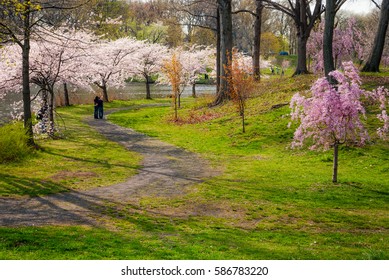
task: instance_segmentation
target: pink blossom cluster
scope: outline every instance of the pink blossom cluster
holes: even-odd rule
[[[160,72],[163,65],[163,61],[169,56],[169,50],[166,46],[159,44],[150,43],[145,41],[137,41],[141,43],[140,48],[132,55],[128,57],[126,67],[128,74],[132,77],[140,76],[145,78]]]
[[[372,32],[367,32],[359,27],[354,18],[350,18],[344,26],[339,25],[334,29],[333,40],[333,54],[335,67],[340,68],[344,60],[357,60],[361,63],[368,57],[372,44],[373,38],[371,38],[366,34],[372,34]],[[324,21],[319,25],[317,30],[312,32],[307,44],[307,50],[308,54],[313,60],[313,72],[324,72],[323,49],[323,43]]]
[[[352,62],[345,62],[342,66],[344,70],[343,73],[337,70],[328,74],[333,77],[338,83],[332,84],[325,78],[318,79],[311,88],[312,97],[305,97],[298,93],[293,96],[290,106],[292,110],[291,117],[293,121],[301,121],[294,134],[294,139],[292,143],[292,147],[301,147],[308,140],[312,140],[312,144],[309,148],[313,150],[320,149],[328,149],[336,144],[345,144],[363,146],[370,138],[361,118],[366,118],[366,113],[362,101],[362,97],[370,97],[379,103],[379,108],[381,112],[377,115],[378,119],[383,122],[383,126],[377,129],[378,134],[381,138],[385,138],[389,131],[389,118],[387,112],[387,106],[389,106],[389,92],[385,87],[380,87],[371,92],[365,91],[360,88],[361,82],[357,69]]]
[[[3,46],[0,50],[0,99],[4,98],[7,93],[13,92],[17,92],[21,91],[22,87],[21,78],[21,74],[22,56],[20,48],[16,45],[11,45],[9,46]]]
[[[135,68],[133,55],[140,50],[146,51],[147,49],[141,41],[126,37],[112,41],[106,40],[93,40],[88,42],[88,49],[85,50],[84,55],[80,59],[78,69],[78,79],[85,87],[89,87],[93,84],[101,86],[106,86],[107,88],[114,87],[118,88],[125,85],[125,79],[129,77],[129,72]]]
[[[252,61],[252,57],[238,51],[233,54],[233,61],[234,67],[236,67],[246,74],[252,74],[253,72]]]
[[[325,78],[321,78],[317,80],[311,88],[312,96],[308,98],[298,94],[294,95],[291,101],[292,115],[291,113],[292,120],[299,120],[301,123],[295,132],[292,147],[301,147],[306,140],[311,139],[313,142],[310,149],[328,149],[335,144],[349,143],[355,145],[364,145],[369,138],[368,134],[360,118],[365,116],[365,110],[362,103],[361,98],[365,93],[360,87],[361,82],[358,75],[358,71],[352,63],[348,62],[343,64],[345,72],[334,71],[329,74],[339,82],[334,86]]]
[[[380,137],[384,139],[387,139],[387,135],[389,132],[389,117],[387,111],[387,106],[389,106],[389,90],[383,87],[380,87],[378,88],[371,93],[373,93],[373,97],[379,102],[381,111],[377,116],[378,119],[382,122],[383,122],[383,126],[377,129],[377,132]]]
[[[285,69],[289,68],[290,64],[290,61],[286,60],[283,60],[281,64],[281,68],[285,70]]]

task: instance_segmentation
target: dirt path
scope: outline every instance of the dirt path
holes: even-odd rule
[[[184,194],[190,186],[200,182],[206,178],[216,175],[216,172],[209,167],[208,163],[197,155],[132,130],[123,128],[104,120],[87,119],[87,123],[110,140],[119,143],[128,149],[140,153],[143,157],[142,166],[138,174],[130,178],[125,182],[111,186],[94,188],[87,191],[75,191],[40,197],[24,199],[12,199],[0,198],[0,226],[43,225],[66,224],[99,224],[107,205],[123,205],[132,199],[147,196],[160,196],[167,197]]]

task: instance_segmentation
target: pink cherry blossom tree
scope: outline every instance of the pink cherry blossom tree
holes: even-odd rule
[[[357,145],[361,146],[365,145],[369,137],[368,133],[361,120],[362,117],[366,117],[364,107],[360,98],[366,93],[360,88],[361,82],[357,70],[351,62],[343,63],[344,73],[337,71],[332,71],[329,75],[334,77],[338,83],[334,86],[325,78],[318,79],[311,88],[312,97],[304,97],[299,94],[294,95],[291,101],[292,115],[291,113],[292,120],[300,121],[300,125],[295,132],[292,147],[300,147],[310,138],[313,144],[309,148],[313,150],[333,148],[333,174],[332,181],[337,183],[338,167],[338,150],[340,145]]]
[[[381,112],[377,115],[377,117],[382,123],[383,121],[383,126],[377,129],[377,132],[380,137],[384,139],[387,139],[387,135],[389,132],[389,118],[388,114],[389,100],[389,90],[383,87],[378,87],[377,89],[373,90],[372,95],[373,93],[373,98],[378,101]]]
[[[188,50],[183,52],[180,57],[185,82],[192,87],[192,97],[196,98],[196,83],[198,80],[200,74],[207,74],[207,70],[214,67],[215,57],[216,50],[210,47],[205,47],[194,45]]]
[[[56,33],[50,32],[42,33],[41,38],[37,40],[30,41],[30,84],[35,84],[39,89],[38,93],[30,100],[35,100],[38,96],[41,101],[40,112],[41,120],[39,126],[51,136],[54,136],[54,108],[55,86],[60,82],[69,82],[76,84],[81,81],[77,77],[79,72],[80,64],[78,58],[83,55],[82,51],[85,46],[83,42],[89,35],[82,32],[73,32],[69,31],[63,32],[56,30]],[[2,50],[2,54],[3,58],[0,63],[0,67],[2,75],[2,80],[0,87],[5,92],[12,93],[16,93],[20,91],[22,83],[21,62],[21,53],[16,45],[7,45]]]
[[[91,46],[85,61],[83,62],[84,74],[86,83],[90,84],[94,84],[102,90],[103,94],[103,101],[109,102],[108,91],[109,86],[117,87],[121,87],[125,85],[125,81],[131,73],[131,69],[135,67],[135,56],[144,49],[144,43],[132,38],[124,37],[126,38],[121,38],[114,41],[102,41],[91,44]]]
[[[78,58],[86,55],[82,52],[88,45],[83,42],[90,36],[83,32],[63,31],[57,29],[56,33],[48,34],[40,40],[31,42],[30,69],[30,82],[40,88],[39,92],[41,95],[42,102],[40,112],[42,118],[40,124],[52,138],[56,129],[54,116],[56,87],[59,83],[66,83],[70,82],[77,85],[77,76],[81,66],[78,62]]]
[[[152,76],[160,72],[164,62],[169,56],[169,52],[167,47],[159,44],[153,44],[148,42],[144,42],[140,49],[131,57],[131,62],[127,69],[127,70],[132,77],[140,77],[144,78],[145,83],[146,87],[146,99],[151,99],[150,83],[152,82]]]
[[[354,18],[349,18],[345,24],[338,24],[333,33],[332,49],[335,69],[341,67],[342,62],[350,60],[357,60],[360,64],[367,59],[371,46],[371,42],[373,39],[368,36],[369,32],[361,29]],[[307,45],[307,50],[309,55],[313,60],[313,72],[324,72],[323,49],[323,41],[324,23],[321,23],[316,31],[312,32]]]
[[[20,93],[22,89],[21,76],[21,66],[22,68],[21,59],[22,55],[21,51],[17,45],[13,44],[11,45],[7,45],[0,48],[0,100],[5,97],[5,95],[12,93]]]

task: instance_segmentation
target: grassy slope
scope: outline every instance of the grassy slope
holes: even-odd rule
[[[292,92],[306,88],[310,81],[303,77],[295,83],[290,80],[270,84],[259,89],[260,95],[248,103],[247,134],[240,133],[240,121],[229,105],[209,110],[201,107],[207,102],[203,100],[184,100],[185,109],[180,110],[180,116],[189,122],[201,118],[212,120],[194,124],[175,124],[170,121],[172,110],[168,107],[146,107],[110,115],[111,120],[121,125],[131,127],[201,154],[210,160],[214,166],[223,170],[223,174],[196,186],[184,197],[144,199],[118,208],[114,205],[107,205],[108,226],[99,228],[79,227],[0,228],[0,258],[57,259],[97,259],[104,258],[127,259],[389,259],[389,177],[388,144],[382,142],[360,149],[343,147],[340,152],[339,184],[331,184],[331,152],[320,153],[287,149],[294,131],[287,128],[289,111],[287,107],[271,110],[272,105],[288,101]],[[109,106],[125,106],[127,103],[115,102]]]

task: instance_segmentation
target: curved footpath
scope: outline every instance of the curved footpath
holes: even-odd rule
[[[167,197],[185,194],[187,188],[217,174],[217,172],[210,167],[206,161],[197,155],[132,130],[120,127],[105,120],[96,120],[87,118],[86,122],[111,141],[118,142],[126,148],[141,154],[143,158],[138,174],[130,178],[125,182],[105,187],[98,187],[85,191],[71,191],[47,196],[24,199],[18,199],[0,198],[0,226],[12,226],[78,224],[99,224],[99,220],[104,217],[104,209],[109,205],[119,207],[134,198],[147,196],[152,197],[158,196]]]

